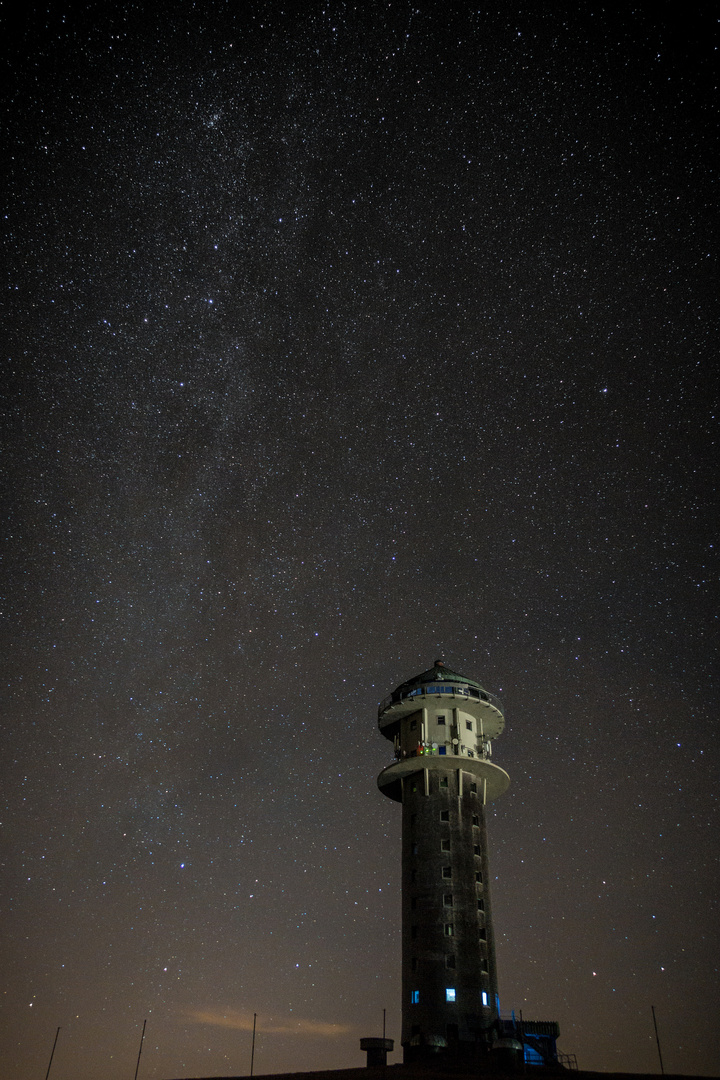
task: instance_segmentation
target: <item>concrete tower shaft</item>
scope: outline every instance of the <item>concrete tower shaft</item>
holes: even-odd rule
[[[492,1021],[497,1017],[497,980],[489,888],[488,850],[485,822],[485,803],[506,791],[510,777],[490,760],[492,739],[504,729],[502,704],[476,682],[448,669],[440,660],[431,669],[403,684],[379,705],[379,729],[393,743],[396,760],[377,777],[380,791],[403,805],[402,836],[402,1041],[406,1062],[438,1055],[469,1058],[483,1050]]]

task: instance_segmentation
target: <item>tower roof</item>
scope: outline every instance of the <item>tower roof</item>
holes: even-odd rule
[[[422,684],[444,682],[450,683],[455,682],[466,684],[480,689],[484,689],[478,681],[454,671],[446,665],[442,659],[436,659],[432,667],[406,681],[396,688],[396,693],[400,691],[404,692]]]

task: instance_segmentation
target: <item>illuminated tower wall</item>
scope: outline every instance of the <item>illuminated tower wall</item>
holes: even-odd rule
[[[432,668],[405,682],[379,704],[379,730],[394,744],[395,762],[383,770],[377,780],[381,792],[402,804],[402,1041],[405,1062],[434,1057],[471,1057],[486,1048],[490,1028],[497,1015],[497,981],[490,897],[485,805],[507,789],[510,777],[490,760],[492,740],[504,730],[502,704],[474,680],[454,672],[438,660]]]

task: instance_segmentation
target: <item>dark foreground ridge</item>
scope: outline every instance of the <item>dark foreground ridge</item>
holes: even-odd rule
[[[431,1066],[398,1064],[388,1065],[385,1069],[361,1067],[345,1069],[273,1074],[256,1074],[253,1080],[386,1080],[432,1080],[508,1080],[508,1072],[485,1069],[481,1072],[449,1067],[437,1068]],[[523,1075],[530,1079],[535,1076],[539,1080],[546,1077],[563,1075],[570,1080],[658,1080],[658,1073],[645,1074],[617,1072],[597,1072],[578,1070],[567,1070],[561,1067],[555,1070],[536,1068],[527,1069]],[[195,1078],[195,1080],[249,1080],[248,1074],[233,1076]],[[664,1073],[664,1080],[697,1080],[697,1077],[685,1074],[674,1074]],[[720,1077],[710,1077],[703,1080],[720,1080]]]

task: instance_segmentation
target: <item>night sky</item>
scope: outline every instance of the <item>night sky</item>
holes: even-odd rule
[[[62,1026],[50,1080],[119,1080],[133,1076],[143,1019],[148,1021],[139,1079],[248,1073],[253,1012],[259,1014],[255,1072],[361,1065],[360,1035],[400,1035],[400,809],[374,785],[392,750],[377,730],[377,701],[439,657],[503,698],[508,725],[493,754],[512,787],[488,814],[502,1009],[561,1023],[560,1047],[586,1069],[659,1071],[650,1006],[655,1005],[667,1072],[714,1074],[718,1063],[718,696],[713,682],[718,602],[714,455],[717,327],[714,223],[716,27],[711,5],[541,5],[267,3],[51,3],[18,7],[4,40],[4,165],[12,186],[7,206],[4,409],[6,534],[2,757],[3,837],[0,1075],[19,1080],[44,1076],[57,1026]]]

